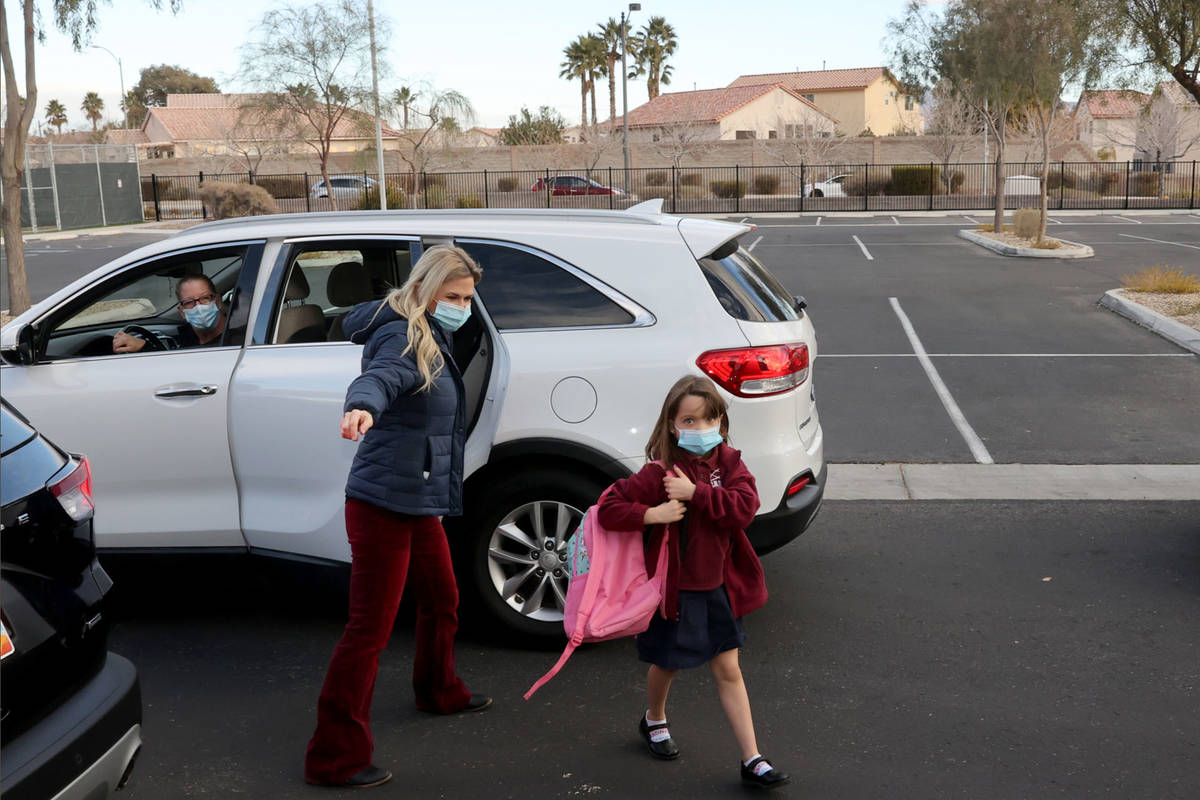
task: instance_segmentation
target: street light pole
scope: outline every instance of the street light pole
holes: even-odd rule
[[[121,92],[120,99],[120,104],[123,108],[124,122],[124,127],[128,129],[128,110],[126,106],[126,99],[123,78],[123,69],[120,58],[115,55],[111,50],[102,46],[94,45],[90,45],[94,49],[100,49],[105,51],[117,62],[119,73],[120,88]]]
[[[375,138],[377,154],[377,168],[378,180],[377,187],[380,210],[387,210],[386,178],[382,145],[381,120],[378,81],[377,54],[374,17],[373,12],[373,0],[368,0],[368,8],[370,48],[372,75],[372,89],[374,105],[375,125]]]
[[[626,56],[628,47],[627,24],[633,12],[641,9],[640,3],[630,3],[628,7],[629,15],[627,16],[625,11],[621,11],[622,55],[621,53],[622,83],[623,131],[622,142],[624,165],[624,176],[625,190],[628,191],[629,186],[630,155],[628,137],[627,71]]]

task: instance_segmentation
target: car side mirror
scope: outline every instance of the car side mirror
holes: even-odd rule
[[[797,295],[793,295],[793,308],[797,311],[803,311],[807,306],[807,301],[803,296]]]
[[[33,324],[25,324],[17,331],[15,346],[11,348],[7,348],[0,352],[0,356],[8,363],[16,365],[33,365],[35,361],[37,350],[36,331]]]

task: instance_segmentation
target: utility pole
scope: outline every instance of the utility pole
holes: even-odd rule
[[[380,210],[387,210],[386,183],[382,145],[382,140],[377,60],[377,54],[374,17],[373,10],[373,0],[368,0],[367,4],[369,21],[369,31],[375,125],[375,141],[377,153],[377,165],[379,205]]]
[[[123,79],[123,69],[121,59],[115,55],[112,51],[107,48],[96,45],[90,45],[94,49],[100,49],[106,51],[117,63],[119,72],[120,92],[121,90],[120,103],[124,116],[123,126],[128,130],[128,111]]]
[[[623,135],[622,141],[624,164],[624,187],[627,192],[629,188],[630,154],[628,139],[628,112],[627,89],[627,70],[626,57],[628,46],[627,23],[633,12],[641,9],[640,3],[630,3],[628,7],[629,15],[622,11],[620,21],[622,36],[622,52],[621,56],[622,78]]]

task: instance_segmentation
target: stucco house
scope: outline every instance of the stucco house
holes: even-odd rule
[[[1146,93],[1130,90],[1092,90],[1083,93],[1077,104],[1075,113],[1076,135],[1079,141],[1098,153],[1109,148],[1114,154],[1114,161],[1133,161],[1137,150],[1138,115],[1150,97]]]
[[[837,120],[807,99],[779,84],[764,84],[662,94],[629,112],[629,141],[653,143],[680,136],[696,141],[799,138],[805,136],[834,136]],[[623,126],[623,116],[612,120],[612,128],[619,132]]]
[[[1101,90],[1087,92],[1081,97],[1076,115],[1076,135],[1079,140],[1098,152],[1107,147],[1113,151],[1116,161],[1132,161],[1136,165],[1147,163],[1200,160],[1200,104],[1175,81],[1162,81],[1151,94],[1131,90]]]
[[[924,132],[924,123],[920,110],[919,97],[907,94],[895,76],[885,67],[860,68],[742,75],[730,84],[730,88],[767,84],[780,84],[811,102],[829,115],[839,120],[837,133],[847,136],[857,136],[868,131],[875,135],[887,135]]]

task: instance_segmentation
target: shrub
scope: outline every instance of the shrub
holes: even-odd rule
[[[773,195],[778,192],[780,184],[780,176],[773,174],[758,174],[753,179],[754,193],[762,195]]]
[[[248,184],[230,184],[218,182],[205,182],[199,192],[200,198],[215,219],[220,219],[279,213],[279,210],[270,194],[261,187]]]
[[[175,201],[192,200],[196,199],[196,196],[189,185],[172,180],[159,178],[158,181],[159,200]]]
[[[518,183],[518,179],[513,177],[502,177],[497,179],[497,189],[501,192],[511,192],[517,189]]]
[[[1130,194],[1136,196],[1147,196],[1156,197],[1161,194],[1162,178],[1161,174],[1157,172],[1139,172],[1132,175],[1130,189]]]
[[[1096,174],[1092,180],[1092,189],[1103,196],[1109,196],[1118,193],[1118,185],[1121,181],[1122,175],[1119,171],[1104,170]]]
[[[1146,268],[1134,273],[1121,276],[1122,285],[1126,290],[1134,292],[1150,292],[1178,294],[1200,292],[1200,276],[1186,273],[1181,269],[1160,265]]]
[[[255,176],[254,184],[261,187],[276,199],[285,199],[304,198],[310,188],[305,186],[302,178],[286,176]]]
[[[1060,187],[1068,189],[1078,189],[1079,179],[1075,173],[1068,170],[1055,169],[1051,169],[1048,174],[1047,183],[1047,191],[1060,189]]]
[[[419,201],[423,207],[433,209],[446,208],[446,198],[444,189],[440,186],[436,185],[431,185],[427,187]]]
[[[965,181],[965,174],[961,171],[956,170],[950,174],[950,193],[959,193]]]
[[[703,176],[697,172],[688,172],[681,175],[679,180],[681,185],[686,186],[701,186],[703,181]]]
[[[1037,239],[1040,220],[1040,209],[1022,208],[1013,212],[1013,225],[1016,235],[1021,238],[1032,240]]]
[[[1116,156],[1114,147],[1106,146],[1097,151],[1097,158],[1101,161],[1115,161]]]
[[[743,198],[746,193],[746,181],[721,180],[710,182],[710,188],[713,194],[718,198],[726,199]]]
[[[644,182],[646,186],[663,186],[667,184],[669,180],[669,173],[664,170],[655,170],[646,173],[644,177]]]
[[[446,177],[443,173],[422,174],[421,185],[422,189],[430,187],[445,187],[446,183]]]
[[[891,168],[891,190],[889,194],[912,196],[917,195],[927,195],[938,192],[940,185],[939,177],[940,173],[940,167],[923,165],[896,165]]]
[[[484,204],[475,193],[461,195],[456,198],[455,205],[456,208],[483,208]]]
[[[853,175],[842,183],[845,195],[861,197],[867,194],[868,186],[866,178],[860,175]],[[874,176],[869,183],[869,191],[872,196],[894,194],[894,187],[891,180],[883,181]]]
[[[638,192],[639,200],[664,199],[670,199],[672,194],[670,187],[662,186],[646,186]]]
[[[386,191],[386,197],[388,209],[403,209],[409,206],[408,196],[399,187],[389,184]],[[377,186],[370,186],[362,193],[355,208],[367,210],[379,210],[379,191]]]

